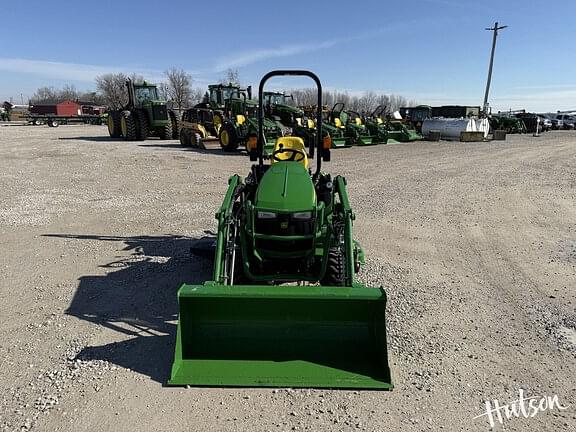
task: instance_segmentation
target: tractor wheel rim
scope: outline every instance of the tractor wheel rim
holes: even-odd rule
[[[126,120],[123,116],[121,119],[121,131],[123,136],[126,137],[127,133],[127,127]]]
[[[111,116],[109,116],[108,119],[107,123],[109,132],[111,135],[115,133],[114,128],[114,122]]]
[[[222,143],[223,145],[227,146],[229,142],[229,139],[227,131],[222,131],[221,137]]]

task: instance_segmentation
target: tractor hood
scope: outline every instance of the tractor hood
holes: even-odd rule
[[[291,212],[313,210],[316,204],[316,196],[314,186],[310,175],[304,166],[298,162],[288,161],[290,162],[277,162],[271,165],[262,178],[257,190],[255,206],[258,209],[283,212]]]

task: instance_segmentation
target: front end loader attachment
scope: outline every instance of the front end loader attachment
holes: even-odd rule
[[[245,285],[219,285],[214,282],[208,282],[203,285],[182,285],[178,294],[180,312],[174,361],[169,385],[265,387],[359,388],[391,390],[392,386],[387,356],[385,319],[386,295],[383,289],[369,288],[358,285],[352,287]]]

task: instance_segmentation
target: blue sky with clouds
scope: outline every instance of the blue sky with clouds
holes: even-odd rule
[[[238,69],[242,83],[256,85],[263,73],[276,68],[303,68],[316,71],[327,88],[359,93],[370,90],[399,94],[424,104],[482,104],[492,34],[484,30],[496,21],[511,26],[501,32],[498,42],[491,98],[493,109],[524,108],[541,111],[576,108],[576,1],[491,0],[479,1],[464,0],[362,1],[286,1],[206,2],[141,0],[136,2],[103,0],[93,3],[52,0],[48,2],[31,0],[3,6],[1,15],[3,42],[0,52],[0,99],[26,100],[40,86],[60,87],[70,82],[80,89],[94,89],[94,76],[108,72],[136,72],[151,80],[161,79],[163,71],[172,66],[185,69],[192,74],[195,86],[202,87],[222,77],[227,68]],[[275,87],[301,87],[306,82],[278,80]]]

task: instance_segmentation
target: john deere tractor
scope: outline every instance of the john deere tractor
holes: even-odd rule
[[[378,105],[369,115],[364,117],[364,123],[368,131],[371,135],[376,137],[379,142],[384,144],[388,143],[389,139],[389,134],[388,129],[384,115],[386,110],[386,106],[382,105]]]
[[[331,122],[337,127],[345,130],[345,134],[349,139],[351,145],[356,145],[361,146],[368,145],[381,144],[386,142],[380,141],[378,135],[371,134],[359,113],[352,111],[344,111],[345,106],[344,103],[339,102],[334,105],[330,113]]]
[[[351,235],[354,215],[350,205],[345,178],[322,171],[320,163],[330,161],[330,137],[322,138],[322,87],[317,76],[307,71],[273,71],[263,77],[259,85],[258,135],[249,137],[247,144],[250,160],[254,162],[245,178],[234,174],[228,181],[228,189],[217,215],[218,230],[214,256],[213,279],[201,285],[182,285],[178,292],[179,312],[174,363],[168,384],[203,386],[267,386],[392,389],[387,356],[385,319],[386,295],[382,288],[366,288],[355,279],[364,261],[363,251]],[[306,76],[314,80],[318,88],[317,118],[316,168],[310,167],[303,139],[292,136],[276,137],[270,163],[265,163],[264,150],[266,143],[263,92],[265,83],[271,78],[279,75]]]
[[[230,100],[247,100],[251,99],[251,86],[244,88],[231,83],[229,84],[216,84],[208,86],[208,90],[202,102],[187,110],[183,115],[183,122],[181,128],[181,136],[180,141],[183,146],[188,146],[201,148],[206,150],[215,148],[211,144],[217,144],[219,141],[222,148],[227,151],[232,151],[237,149],[242,140],[233,141],[224,145],[219,139],[223,124],[227,120],[233,121],[235,116],[244,112],[241,108],[237,108],[234,104],[231,104]],[[233,113],[232,108],[241,110],[237,113]]]
[[[330,112],[326,106],[322,106],[323,120],[323,124],[322,128],[324,136],[329,136],[332,143],[332,148],[342,148],[351,146],[351,140],[345,135],[345,126],[339,127],[330,122]],[[303,126],[315,132],[315,121],[313,120],[316,110],[316,106],[305,106],[301,108],[304,112],[307,119]]]
[[[231,151],[237,149],[240,145],[245,146],[249,138],[258,136],[258,104],[242,95],[241,97],[231,97],[226,101],[225,110],[227,117],[220,130],[219,137],[222,148],[227,151]],[[282,124],[265,117],[263,120],[263,132],[265,141],[264,148],[264,154],[270,156],[273,150],[275,140],[289,132],[289,128],[285,128]]]
[[[283,92],[274,92],[268,91],[264,93],[264,107],[267,119],[277,122],[284,129],[289,129],[294,136],[298,136],[304,140],[307,149],[309,149],[308,155],[313,158],[315,141],[315,124],[313,120],[306,117],[305,112],[301,109],[290,104],[289,100],[293,100],[292,95],[288,95]]]
[[[179,135],[179,129],[180,115],[176,112],[168,109],[165,101],[160,98],[158,94],[157,86],[146,82],[138,84],[129,79],[125,82],[128,94],[128,103],[120,110],[113,110],[108,112],[108,128],[110,136],[116,138],[122,137],[126,140],[145,140],[151,136],[157,136],[163,139],[177,139]]]

